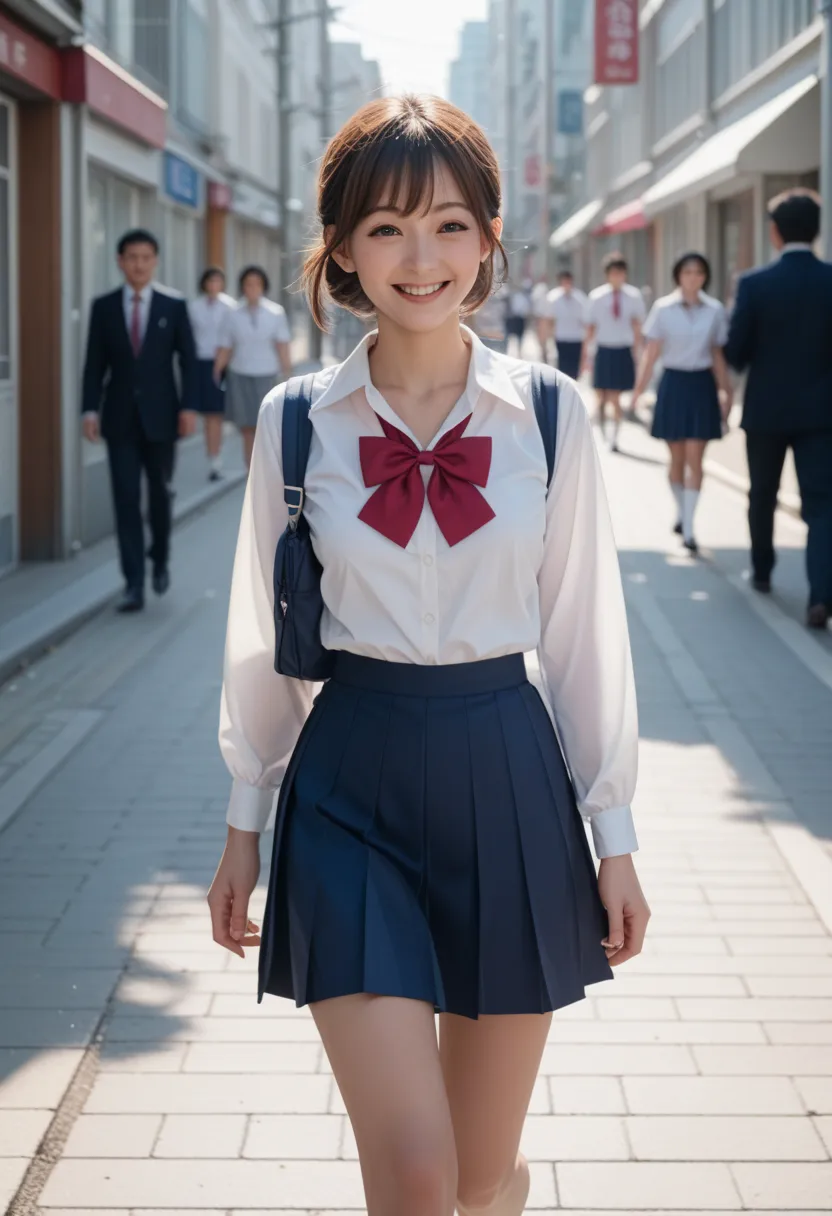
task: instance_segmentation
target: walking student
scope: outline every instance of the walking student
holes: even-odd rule
[[[656,301],[642,331],[647,344],[643,353],[634,394],[634,405],[649,383],[657,360],[661,355],[663,368],[653,419],[652,435],[667,442],[670,453],[669,479],[677,511],[674,531],[681,533],[685,547],[694,555],[699,551],[692,527],[702,485],[704,452],[708,442],[722,436],[732,404],[732,387],[723,349],[727,336],[727,317],[722,303],[706,294],[712,272],[705,256],[697,252],[682,254],[673,267],[674,292]]]
[[[313,316],[320,324],[326,299],[378,324],[343,363],[314,375],[311,394],[311,443],[301,508],[323,570],[321,640],[334,666],[323,687],[275,672],[273,556],[287,524],[282,459],[283,426],[293,452],[300,400],[281,385],[261,409],[234,567],[220,721],[220,747],[234,779],[228,811],[228,839],[209,897],[215,941],[238,955],[260,944],[259,990],[310,1005],[355,1131],[369,1216],[521,1216],[529,1189],[529,1168],[517,1149],[552,1015],[641,949],[649,913],[632,863],[636,842],[630,810],[637,762],[636,701],[619,567],[591,425],[574,384],[546,368],[559,392],[556,432],[544,439],[532,367],[488,349],[460,322],[488,298],[497,266],[504,270],[498,162],[481,129],[465,113],[439,98],[387,97],[365,106],[335,137],[324,154],[319,182],[320,239],[306,261],[304,279]],[[259,870],[258,841],[278,785],[280,793],[263,936],[247,914]],[[526,677],[523,653],[537,647],[565,756],[542,701]],[[597,878],[580,816],[589,820],[601,866]]]
[[[196,426],[197,374],[194,342],[185,299],[155,284],[159,247],[155,235],[141,228],[124,233],[117,246],[118,263],[124,278],[124,286],[93,301],[83,376],[82,408],[84,437],[90,441],[106,440],[121,567],[126,587],[117,609],[121,612],[139,612],[144,606],[146,563],[144,528],[141,511],[141,472],[147,480],[153,589],[161,596],[170,585],[171,480],[176,439],[193,434]]]
[[[549,320],[549,334],[554,340],[557,356],[557,364],[559,369],[575,381],[580,377],[587,327],[589,301],[585,293],[575,288],[573,274],[567,270],[562,270],[558,275],[558,287],[547,294],[546,309]]]
[[[511,345],[513,340],[514,352],[519,359],[521,354],[529,316],[531,312],[531,303],[530,296],[526,289],[520,284],[509,284],[509,290],[506,295],[507,314],[506,321],[506,327],[507,345]]]
[[[590,292],[585,363],[592,343],[596,346],[593,381],[598,398],[597,420],[603,433],[605,429],[607,405],[612,406],[613,424],[610,446],[612,451],[617,451],[621,420],[621,393],[633,390],[635,382],[635,367],[641,340],[641,326],[645,318],[644,302],[638,289],[627,282],[628,263],[621,253],[611,253],[605,258],[603,266],[607,282]]]
[[[196,408],[203,417],[210,481],[220,481],[222,474],[221,451],[225,404],[224,383],[214,376],[215,360],[225,316],[236,304],[235,300],[225,292],[225,274],[220,267],[209,267],[202,274],[199,286],[200,295],[189,304],[189,313],[195,340],[198,364]]]
[[[774,264],[740,277],[726,348],[727,361],[739,371],[748,370],[741,425],[745,431],[750,478],[749,515],[753,588],[762,593],[770,592],[775,556],[773,541],[774,514],[786,451],[791,446],[800,489],[803,518],[808,528],[806,562],[809,590],[806,623],[812,629],[825,629],[832,612],[832,266],[816,258],[812,247],[820,231],[821,209],[817,193],[796,188],[776,197],[769,206],[770,239],[781,256]]]
[[[269,280],[264,268],[250,264],[239,275],[240,302],[224,315],[214,366],[214,377],[218,382],[227,369],[227,415],[241,432],[246,466],[250,466],[258,413],[264,397],[277,383],[281,375],[285,378],[291,375],[290,332],[286,314],[281,305],[267,298]]]

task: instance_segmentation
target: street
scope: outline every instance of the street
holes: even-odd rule
[[[239,486],[176,528],[170,594],[128,620],[106,609],[0,689],[0,968],[7,979],[0,996],[0,1208],[18,1216],[276,1212],[325,1216],[363,1210],[356,1145],[310,1014],[276,998],[255,1001],[256,951],[241,962],[212,943],[205,894],[221,851],[229,780],[216,741],[225,614],[242,490]],[[804,628],[803,524],[786,511],[779,514],[774,596],[757,598],[746,583],[747,537],[744,496],[718,480],[707,480],[697,519],[702,559],[690,560],[675,537],[662,446],[637,423],[624,424],[619,457],[601,451],[620,552],[636,665],[641,731],[641,769],[635,811],[641,846],[636,864],[654,914],[644,953],[554,1019],[522,1144],[532,1163],[531,1212],[618,1213],[832,1212],[832,634],[810,635]],[[252,914],[262,912],[262,884]]]

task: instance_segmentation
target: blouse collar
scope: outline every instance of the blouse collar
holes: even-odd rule
[[[513,383],[502,357],[488,349],[470,329],[463,325],[461,329],[464,339],[471,349],[466,393],[472,409],[482,391],[487,392],[510,405],[523,410],[527,407]],[[366,335],[344,363],[339,366],[326,390],[311,408],[311,412],[317,411],[345,398],[362,387],[370,398],[375,391],[370,375],[369,352],[378,337],[377,330]]]

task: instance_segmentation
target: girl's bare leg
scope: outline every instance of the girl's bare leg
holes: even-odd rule
[[[247,468],[250,468],[254,442],[255,436],[255,428],[249,427],[241,427],[241,432],[243,447],[244,460]]]
[[[315,1003],[311,1008],[355,1132],[369,1216],[453,1216],[457,1176],[454,1132],[439,1059],[433,1007],[420,1001],[361,994]]]
[[[476,1020],[449,1014],[440,1015],[440,1054],[455,1136],[458,1167],[457,1209],[461,1216],[519,1216],[524,1210],[529,1187],[528,1165],[518,1151],[524,1123],[551,1021],[552,1014],[497,1016],[485,1015]]]
[[[204,418],[204,424],[206,451],[209,459],[215,459],[220,455],[224,417],[219,413],[207,413]]]
[[[696,440],[686,440],[684,444],[685,476],[685,487],[683,497],[683,534],[686,542],[692,541],[694,536],[693,522],[702,483],[703,472],[702,467],[704,453],[706,445],[704,441]]]
[[[684,504],[683,505],[685,473],[685,441],[680,441],[668,442],[670,456],[669,479],[670,486],[677,509],[677,524],[680,531],[682,527]]]

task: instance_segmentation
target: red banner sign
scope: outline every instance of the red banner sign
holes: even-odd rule
[[[638,83],[639,74],[639,45],[638,0],[595,0],[595,61],[594,82],[600,85],[621,85]]]
[[[0,15],[0,70],[22,81],[56,101],[60,96],[60,63],[57,50],[43,42],[14,23],[4,15]]]

